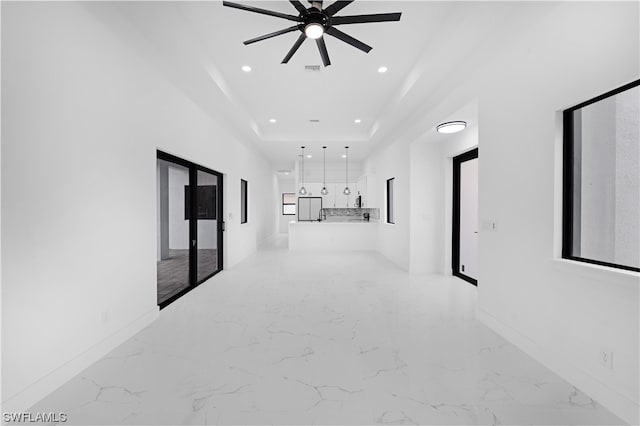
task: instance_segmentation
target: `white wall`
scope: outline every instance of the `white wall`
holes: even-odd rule
[[[82,3],[15,3],[2,3],[2,388],[3,410],[24,410],[149,322],[156,316],[156,149],[160,149],[223,173],[227,232],[225,236],[225,267],[232,267],[276,231],[276,181],[266,162],[171,84],[138,53],[115,32],[108,29],[86,10],[99,6]],[[240,178],[250,181],[250,223],[240,226]]]
[[[369,207],[380,207],[380,215],[377,248],[379,252],[403,269],[409,269],[410,223],[409,204],[410,186],[414,182],[410,182],[409,151],[409,143],[401,140],[390,146],[376,152],[365,162],[364,173],[368,177],[367,182],[368,189]],[[387,224],[386,193],[387,179],[394,178],[394,224]]]
[[[479,230],[479,319],[632,424],[639,424],[639,275],[560,259],[561,223],[561,110],[639,78],[638,3],[576,2],[530,3],[526,21],[504,21],[503,25],[518,25],[520,36],[503,42],[500,50],[493,49],[490,63],[482,68],[458,66],[455,75],[439,84],[440,102],[434,105],[433,98],[425,99],[425,109],[416,111],[416,116],[422,115],[422,135],[416,139],[416,127],[398,130],[392,145],[379,148],[365,165],[377,172],[380,197],[387,177],[396,176],[396,226],[381,224],[379,250],[400,266],[412,265],[426,254],[419,272],[436,271],[442,255],[430,241],[448,227],[447,214],[440,216],[441,207],[429,207],[444,202],[415,167],[444,171],[445,186],[449,172],[432,154],[442,159],[445,155],[435,147],[420,144],[439,121],[474,98],[478,99],[478,143],[480,147],[479,196],[479,223],[496,222],[496,231]],[[614,352],[615,367],[611,370],[600,364],[599,355],[602,349]],[[420,152],[426,163],[416,164],[413,156]],[[423,199],[416,197],[424,187]]]
[[[296,193],[297,191],[295,188],[295,183],[293,178],[278,178],[278,186],[279,188],[277,196],[278,202],[278,228],[280,233],[288,234],[288,223],[291,221],[295,221],[297,216],[289,215],[282,215],[282,193]]]

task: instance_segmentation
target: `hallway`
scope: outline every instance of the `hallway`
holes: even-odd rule
[[[615,416],[475,320],[476,288],[458,279],[434,276],[427,277],[409,276],[375,253],[309,253],[289,252],[282,238],[260,250],[234,269],[224,271],[162,311],[160,319],[32,408],[31,412],[66,411],[69,424],[532,424],[622,424]]]

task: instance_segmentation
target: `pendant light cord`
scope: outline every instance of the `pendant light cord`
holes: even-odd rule
[[[346,158],[345,156],[346,164],[346,185],[348,188],[348,146],[345,147],[346,151]]]
[[[323,187],[326,188],[326,146],[323,146]]]

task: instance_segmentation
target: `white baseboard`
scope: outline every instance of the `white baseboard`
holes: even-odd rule
[[[640,425],[640,404],[610,388],[587,373],[561,358],[544,349],[517,331],[501,322],[491,315],[479,308],[476,312],[478,320],[512,343],[530,356],[573,385],[626,422],[632,425]]]
[[[153,322],[159,316],[159,310],[156,306],[120,330],[114,333],[76,357],[62,365],[23,390],[2,402],[2,412],[24,412],[55,390],[128,339]]]

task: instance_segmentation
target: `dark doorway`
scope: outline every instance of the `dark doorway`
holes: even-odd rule
[[[157,266],[157,303],[162,308],[174,301],[221,270],[223,258],[222,233],[224,229],[222,201],[222,174],[163,152],[157,151],[157,227],[158,231]]]
[[[471,150],[453,158],[453,215],[452,226],[453,230],[452,241],[452,274],[477,286],[478,270],[478,148]]]

